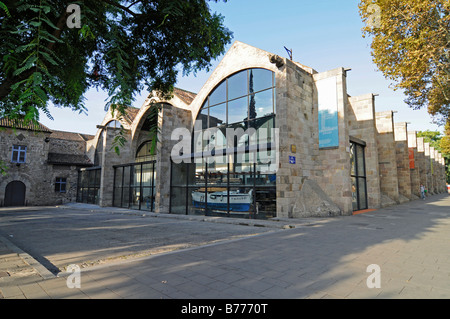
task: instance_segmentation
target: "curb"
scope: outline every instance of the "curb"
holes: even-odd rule
[[[0,235],[0,241],[10,250],[14,253],[15,253],[27,264],[34,268],[43,279],[52,279],[57,277],[40,263],[30,255],[19,248],[6,238]]]

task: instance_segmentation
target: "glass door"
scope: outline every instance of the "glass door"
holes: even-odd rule
[[[352,192],[352,203],[354,212],[355,211],[369,208],[368,207],[367,202],[367,188],[365,166],[364,145],[359,144],[354,142],[350,142],[350,152],[351,170]]]

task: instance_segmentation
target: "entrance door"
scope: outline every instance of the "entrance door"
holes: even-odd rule
[[[8,183],[5,190],[5,198],[4,205],[7,206],[24,206],[25,204],[25,198],[26,188],[25,184],[19,181],[13,181],[9,183]]]
[[[368,208],[367,199],[367,188],[365,168],[365,159],[364,152],[365,154],[365,149],[364,145],[361,145],[354,142],[350,142],[351,158],[351,168],[352,190],[352,202],[354,211],[366,209]]]

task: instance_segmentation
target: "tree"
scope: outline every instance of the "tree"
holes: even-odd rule
[[[445,133],[444,137],[439,131],[429,131],[431,130],[421,131],[417,132],[417,137],[424,137],[424,142],[428,142],[434,149],[439,151],[445,159],[446,167],[447,182],[450,183],[450,122],[447,122],[445,129]]]
[[[394,82],[393,87],[404,91],[406,98],[405,102],[413,109],[428,107],[428,111],[439,124],[445,124],[450,114],[450,7],[450,2],[446,0],[361,0],[359,4],[360,14],[366,25],[363,29],[363,36],[372,36],[371,50],[374,62],[386,78]]]
[[[0,0],[0,57],[0,117],[23,118],[27,121],[37,121],[41,110],[51,119],[48,107],[50,102],[59,107],[66,107],[78,112],[86,112],[84,93],[91,88],[101,88],[109,94],[105,109],[118,110],[124,115],[126,107],[131,105],[136,94],[145,89],[159,91],[163,97],[170,97],[180,68],[185,74],[209,68],[211,61],[224,52],[226,46],[231,40],[232,34],[223,24],[223,16],[211,12],[207,0],[142,0],[138,1],[114,0],[77,1],[51,0]]]
[[[440,142],[442,138],[441,133],[438,131],[433,131],[428,130],[424,131],[418,131],[417,133],[417,137],[424,137],[424,142],[430,143],[430,146],[440,151]]]
[[[449,120],[446,124],[445,129],[445,135],[440,141],[440,149],[443,156],[444,157],[447,169],[446,171],[447,175],[447,183],[450,184],[450,122]]]

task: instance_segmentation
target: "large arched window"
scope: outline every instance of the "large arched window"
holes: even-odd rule
[[[251,68],[232,74],[217,85],[205,100],[195,122],[193,133],[192,162],[185,164],[172,164],[171,213],[218,215],[249,218],[266,218],[273,217],[276,211],[275,183],[276,155],[272,144],[275,125],[275,86],[275,74],[271,71],[259,68]],[[228,134],[233,131],[232,139]]]
[[[143,143],[139,146],[139,147],[136,154],[135,162],[146,162],[155,160],[155,151],[154,149],[152,153],[152,141],[147,141]]]
[[[229,76],[218,85],[206,99],[197,117],[194,127],[194,145],[193,154],[206,149],[209,143],[215,144],[210,148],[220,149],[225,146],[226,141],[225,134],[227,128],[231,128],[236,129],[241,128],[245,130],[252,128],[258,129],[264,127],[269,129],[274,127],[275,101],[275,76],[273,72],[265,69],[256,68],[244,70]],[[240,145],[248,144],[248,136],[243,135],[236,143]],[[203,138],[205,134],[195,134],[206,130],[210,136],[209,140]]]

